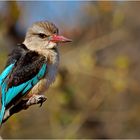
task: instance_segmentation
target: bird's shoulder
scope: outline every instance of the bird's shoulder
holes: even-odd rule
[[[16,61],[14,60],[18,61],[20,59],[21,55],[22,55],[26,52],[27,52],[28,49],[27,49],[25,45],[19,44],[8,54],[8,57],[7,62],[5,67],[6,67],[14,62]]]
[[[10,54],[9,52],[8,59],[6,65],[6,67],[16,61],[19,65],[21,63],[22,65],[26,65],[31,63],[36,60],[40,58],[43,60],[41,61],[45,61],[45,56],[42,55],[35,51],[30,50],[23,44],[18,44],[17,47],[12,50]]]

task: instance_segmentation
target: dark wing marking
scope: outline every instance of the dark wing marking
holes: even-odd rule
[[[10,75],[8,81],[8,88],[12,87],[13,86],[17,86],[29,80],[35,76],[39,71],[41,67],[45,62],[46,60],[44,56],[40,55],[36,52],[32,51],[28,51],[28,52],[25,53],[27,54],[23,54],[17,62],[16,65]]]
[[[16,48],[8,55],[8,59],[5,67],[6,67],[15,62],[16,61],[18,61],[22,55],[23,55],[28,51],[29,51],[25,45],[23,44],[21,44],[16,47],[18,48]]]

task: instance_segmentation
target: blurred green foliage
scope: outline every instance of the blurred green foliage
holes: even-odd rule
[[[69,29],[68,27],[64,27],[63,31],[67,36],[71,36],[74,40],[73,43],[69,44],[65,47],[60,48],[61,58],[59,73],[55,82],[47,92],[46,95],[48,99],[42,107],[34,106],[11,117],[2,127],[1,134],[3,138],[82,138],[140,138],[139,128],[140,120],[139,114],[140,106],[140,88],[139,84],[140,80],[140,61],[139,63],[140,57],[139,53],[140,47],[140,32],[139,28],[140,22],[139,16],[140,8],[140,2],[108,2],[98,1],[96,2],[87,2],[87,4],[81,6],[81,15],[79,15],[79,24],[76,28]],[[0,15],[0,66],[1,72],[4,67],[8,53],[15,44],[20,42],[17,42],[24,39],[19,37],[15,27],[16,23],[20,16],[20,14],[25,12],[23,7],[21,10],[16,2],[6,2],[9,6],[9,12],[7,12],[5,16]]]

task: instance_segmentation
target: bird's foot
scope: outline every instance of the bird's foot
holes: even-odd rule
[[[40,108],[42,106],[43,102],[45,102],[47,98],[43,95],[32,95],[34,96],[30,97],[26,103],[27,106],[30,106],[36,104],[40,104]]]

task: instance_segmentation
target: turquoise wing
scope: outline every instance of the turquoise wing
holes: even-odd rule
[[[43,65],[38,73],[39,74],[37,74],[31,79],[26,82],[23,83],[17,86],[14,86],[8,89],[8,91],[6,93],[5,102],[5,106],[11,102],[18,94],[22,94],[23,96],[37,84],[40,80],[41,79],[43,78],[46,72],[47,66],[48,65],[44,64]],[[5,89],[6,85],[6,83],[3,83],[2,88]]]
[[[1,94],[1,100],[2,106],[1,104],[0,118],[0,123],[1,125],[4,116],[5,110],[5,106],[4,102],[5,98],[5,94],[4,91],[6,90],[6,86],[7,85],[3,84],[5,79],[9,74],[12,70],[14,65],[16,64],[14,63],[10,65],[2,72],[2,74],[0,76],[0,80],[1,92],[2,96]]]
[[[43,64],[43,65],[37,74],[32,78],[26,82],[23,83],[17,86],[14,86],[10,88],[7,91],[7,83],[5,79],[6,79],[6,78],[12,70],[13,66],[14,68],[14,63],[10,65],[3,71],[3,72],[0,76],[0,83],[2,95],[2,106],[0,114],[0,121],[1,123],[5,112],[5,108],[17,95],[21,94],[21,96],[23,96],[35,86],[40,80],[41,79],[43,78],[45,74],[47,69],[47,65],[45,64]]]

